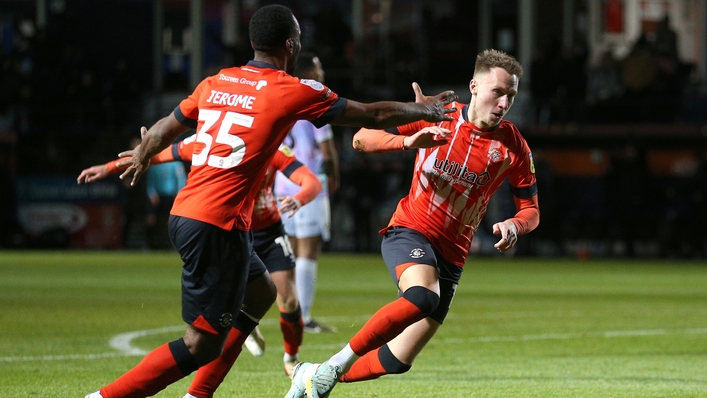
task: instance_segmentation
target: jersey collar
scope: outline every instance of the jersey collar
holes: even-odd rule
[[[247,66],[250,66],[260,68],[268,68],[277,70],[281,70],[275,66],[275,65],[261,61],[250,60],[247,64]]]

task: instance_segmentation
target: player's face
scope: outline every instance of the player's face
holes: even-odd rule
[[[515,97],[518,91],[518,77],[509,73],[503,68],[496,67],[490,69],[488,72],[477,75],[470,81],[470,90],[472,94],[472,98],[469,113],[469,117],[471,122],[478,127],[485,129],[493,127],[499,124],[512,105]]]

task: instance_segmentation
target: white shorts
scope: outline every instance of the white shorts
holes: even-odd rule
[[[293,217],[288,217],[287,213],[282,215],[282,221],[287,235],[297,238],[305,238],[321,236],[323,241],[327,243],[330,239],[330,206],[329,197],[316,197],[313,201],[301,207]]]

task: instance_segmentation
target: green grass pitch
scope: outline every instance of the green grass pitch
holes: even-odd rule
[[[707,397],[707,264],[692,262],[497,259],[481,258],[469,260],[448,319],[408,373],[367,382],[339,385],[331,395],[337,397]],[[142,359],[140,353],[182,336],[183,326],[180,316],[180,261],[175,253],[73,252],[0,252],[0,397],[82,397],[115,379]],[[316,318],[339,327],[338,334],[307,334],[300,355],[303,360],[320,362],[336,352],[380,306],[397,297],[380,255],[327,254],[320,260],[318,288],[314,311]],[[255,359],[245,350],[215,396],[219,397],[282,397],[290,386],[282,370],[282,343],[275,309],[260,324],[267,341],[266,355]],[[163,391],[157,397],[182,398],[191,380],[191,375]]]

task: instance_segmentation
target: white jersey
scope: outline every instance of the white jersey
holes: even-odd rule
[[[289,146],[297,159],[319,177],[320,181],[322,182],[323,188],[317,197],[328,197],[328,192],[327,177],[322,165],[323,163],[321,151],[319,147],[319,143],[333,139],[333,132],[330,125],[326,125],[320,128],[316,128],[312,123],[304,120],[299,120],[294,125],[283,143]],[[291,181],[278,171],[275,179],[274,192],[277,197],[296,194],[300,191],[300,187]]]

